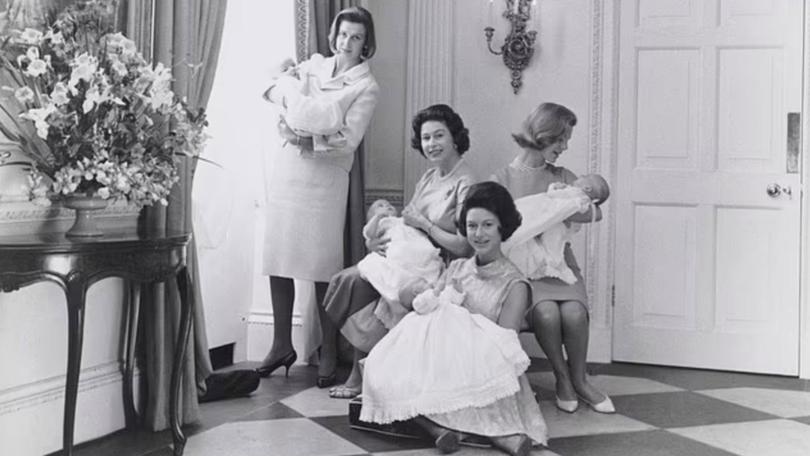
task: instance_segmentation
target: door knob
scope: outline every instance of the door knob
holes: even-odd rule
[[[766,192],[770,197],[774,198],[778,196],[782,193],[783,190],[781,186],[777,183],[770,183],[766,188]],[[788,192],[789,194],[789,189]]]

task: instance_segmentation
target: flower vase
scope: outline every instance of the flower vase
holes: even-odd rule
[[[75,221],[71,228],[66,232],[66,236],[79,238],[103,236],[104,233],[98,228],[96,215],[108,206],[108,201],[97,196],[89,196],[82,194],[75,194],[67,197],[64,202],[64,207],[75,210]]]

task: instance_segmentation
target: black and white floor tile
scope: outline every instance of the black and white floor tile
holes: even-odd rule
[[[623,364],[616,363],[591,367],[594,384],[612,397],[618,411],[615,415],[599,414],[583,406],[573,415],[556,410],[553,401],[553,376],[539,360],[529,374],[550,431],[549,448],[535,450],[535,455],[619,456],[634,455],[657,456],[695,455],[703,456],[738,455],[810,455],[810,382],[794,378]],[[277,375],[264,379],[258,391],[248,398],[203,404],[201,423],[185,428],[190,435],[185,454],[189,456],[241,455],[246,456],[346,456],[363,455],[386,456],[422,456],[439,454],[429,441],[388,436],[350,428],[348,418],[348,400],[329,399],[327,391],[312,387],[316,373],[313,367],[295,366],[287,378]],[[171,454],[171,438],[165,433],[123,432],[79,446],[75,455],[155,456]],[[461,456],[502,454],[497,451],[484,448],[464,447],[457,454]]]

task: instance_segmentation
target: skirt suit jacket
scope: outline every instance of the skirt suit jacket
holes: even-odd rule
[[[327,282],[332,275],[343,268],[343,238],[348,192],[348,176],[353,163],[355,152],[365,133],[378,99],[379,87],[366,61],[339,75],[333,76],[337,60],[316,54],[299,65],[299,77],[305,90],[301,95],[293,98],[295,104],[283,106],[282,90],[275,90],[279,77],[266,93],[266,98],[280,108],[280,121],[287,116],[295,119],[298,126],[306,126],[306,119],[312,119],[317,131],[309,131],[312,137],[312,147],[302,147],[286,142],[273,150],[266,161],[266,197],[267,203],[263,269],[264,274],[303,280]],[[330,126],[322,119],[335,119]]]

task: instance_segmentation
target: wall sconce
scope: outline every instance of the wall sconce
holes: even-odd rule
[[[511,71],[511,85],[516,95],[522,85],[522,72],[529,64],[534,51],[534,47],[537,31],[526,31],[527,23],[531,17],[531,13],[537,0],[518,0],[517,9],[515,9],[515,0],[506,0],[506,9],[502,14],[511,24],[511,29],[499,51],[492,50],[492,40],[495,29],[491,26],[484,27],[485,35],[489,51],[496,55],[502,55],[504,63]],[[489,0],[490,22],[492,18],[493,0]]]

